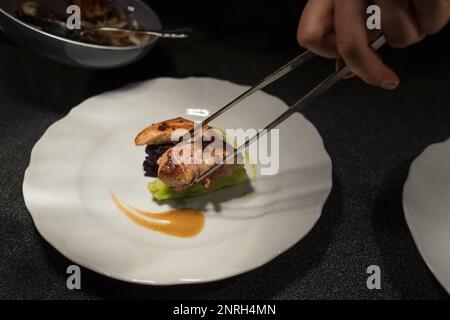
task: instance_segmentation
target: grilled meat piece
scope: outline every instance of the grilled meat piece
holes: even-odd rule
[[[192,142],[183,148],[178,146],[169,149],[161,156],[157,162],[159,167],[158,172],[158,177],[173,189],[182,190],[190,187],[195,180],[200,176],[216,165],[220,159],[224,160],[228,154],[234,150],[225,142],[221,141],[221,146],[219,149],[218,144],[212,143],[203,144],[201,149],[195,151],[194,142]],[[214,182],[222,177],[230,175],[241,166],[237,160],[241,157],[235,156],[234,162],[223,166],[211,175],[199,182],[207,189],[210,190],[214,187]],[[183,151],[189,151],[190,146],[191,152],[186,156]]]
[[[194,122],[180,117],[151,125],[138,134],[135,140],[135,145],[147,145],[146,150],[148,155],[144,163],[144,169],[147,176],[156,176],[172,188],[179,190],[189,188],[196,179],[215,165],[217,161],[215,160],[225,159],[229,152],[233,152],[233,148],[222,139],[216,143],[214,140],[217,136],[212,139],[205,139],[211,141],[203,141],[201,147],[194,148],[194,141],[187,142],[182,146],[178,145],[174,146],[172,139],[172,135],[177,129],[190,130],[194,127]],[[242,160],[241,155],[237,155],[232,164],[226,164],[210,176],[201,181],[202,185],[210,191],[214,187],[214,182],[222,177],[232,175],[236,170],[242,166],[238,160]],[[203,131],[205,135],[208,133],[209,126],[204,126]]]
[[[171,140],[172,135],[177,129],[190,130],[194,127],[194,122],[181,117],[176,118],[164,121],[151,125],[139,133],[135,139],[135,143],[137,146],[146,145],[155,145],[160,144],[173,143],[172,138]]]

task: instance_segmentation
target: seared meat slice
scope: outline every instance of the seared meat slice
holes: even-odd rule
[[[153,124],[148,127],[139,133],[135,139],[135,143],[137,146],[146,145],[155,145],[160,144],[173,143],[172,139],[172,134],[178,129],[191,130],[194,126],[194,122],[190,120],[185,119],[181,117],[168,120],[159,123]]]
[[[170,148],[161,156],[157,162],[159,166],[158,173],[159,178],[172,188],[179,190],[187,189],[197,178],[210,169],[215,166],[216,162],[214,158],[216,155],[224,160],[228,154],[227,144],[222,141],[222,147],[219,151],[215,149],[216,143],[204,144],[200,150],[195,151],[193,142],[190,144],[191,148],[191,153],[188,158],[183,153],[184,150],[178,147]],[[242,166],[238,160],[240,157],[236,156],[232,164],[226,164],[211,175],[200,182],[206,189],[210,190],[214,187],[214,182],[222,177],[231,175],[236,170]],[[202,157],[203,153],[210,156]]]
[[[192,182],[215,165],[215,157],[224,159],[232,147],[221,139],[218,143],[212,143],[217,136],[208,136],[210,127],[206,125],[203,128],[203,132],[207,139],[213,141],[203,141],[201,148],[194,148],[194,142],[192,141],[183,147],[188,152],[191,147],[191,152],[184,155],[179,145],[174,146],[174,141],[172,141],[172,136],[178,129],[191,130],[194,126],[194,122],[180,117],[151,125],[138,134],[135,140],[135,145],[147,145],[146,150],[148,155],[144,163],[144,168],[146,175],[155,176],[157,170],[157,176],[168,185],[172,188],[179,190],[185,189],[191,186]],[[200,182],[209,190],[212,189],[215,181],[222,177],[231,175],[241,166],[237,160],[241,160],[241,156],[235,158],[234,164],[226,164],[209,177]],[[208,156],[203,157],[204,153]],[[179,132],[180,135],[185,132]]]

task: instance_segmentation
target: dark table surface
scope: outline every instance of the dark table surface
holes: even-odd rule
[[[167,6],[163,1],[149,1],[167,27],[192,26],[196,32],[192,38],[183,42],[162,40],[152,53],[135,65],[111,71],[95,71],[72,68],[52,62],[20,48],[0,34],[0,298],[17,299],[141,298],[272,299],[361,299],[448,298],[447,294],[427,268],[416,248],[405,222],[401,193],[411,162],[429,145],[450,138],[450,52],[449,29],[405,50],[382,50],[383,58],[401,75],[402,83],[396,92],[388,92],[368,86],[357,80],[343,81],[304,111],[305,116],[316,126],[324,140],[334,166],[334,187],[318,223],[308,235],[291,249],[261,268],[233,278],[209,284],[158,288],[133,285],[109,279],[88,270],[82,271],[82,290],[69,291],[66,286],[66,267],[72,264],[41,238],[34,226],[23,200],[22,183],[32,147],[50,125],[67,114],[69,110],[90,96],[120,87],[131,82],[159,77],[209,76],[249,85],[301,52],[295,40],[296,25],[302,7],[297,1],[228,1],[219,6],[191,1]],[[267,89],[290,104],[333,70],[333,62],[320,59]],[[381,269],[381,290],[368,290],[366,286],[366,267],[377,264]]]

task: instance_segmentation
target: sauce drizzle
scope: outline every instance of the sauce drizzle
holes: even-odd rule
[[[112,193],[111,194],[112,199],[118,210],[120,211],[131,220],[140,226],[169,235],[186,238],[195,236],[201,232],[204,226],[205,219],[203,214],[201,211],[193,209],[180,209],[157,213],[148,212],[133,207],[121,201]]]

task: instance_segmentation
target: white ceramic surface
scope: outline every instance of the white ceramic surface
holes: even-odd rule
[[[450,139],[448,141],[428,147],[412,164],[409,175],[404,187],[403,198],[403,204],[406,220],[420,253],[430,269],[450,295]]]
[[[252,182],[255,191],[242,197],[235,196],[243,191],[238,187],[225,189],[207,196],[186,199],[177,205],[202,209],[206,218],[203,232],[192,238],[179,238],[155,232],[137,225],[117,210],[110,197],[111,190],[122,200],[144,210],[159,212],[170,209],[170,205],[155,203],[145,187],[150,179],[143,176],[142,162],[145,156],[144,148],[133,146],[133,139],[138,132],[151,123],[179,116],[199,120],[248,88],[211,78],[193,78],[181,79],[161,78],[130,86],[89,99],[71,111],[66,117],[52,125],[34,147],[23,185],[25,202],[41,235],[60,252],[73,261],[102,274],[121,280],[146,284],[161,285],[213,281],[245,272],[266,263],[292,246],[308,233],[320,216],[323,205],[332,188],[331,161],[315,128],[301,114],[296,114],[280,126],[280,173],[274,176],[255,176]],[[212,123],[219,128],[261,128],[288,107],[282,101],[260,91]]]

